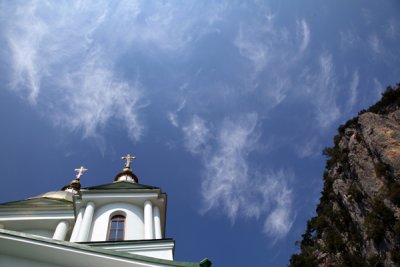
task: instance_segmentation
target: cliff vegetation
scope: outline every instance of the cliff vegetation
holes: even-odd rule
[[[388,87],[380,101],[366,110],[361,111],[357,116],[339,127],[338,133],[334,138],[334,146],[324,149],[323,153],[327,158],[326,168],[323,176],[324,184],[319,203],[316,210],[316,216],[308,220],[306,231],[302,236],[302,240],[297,243],[301,252],[292,256],[290,260],[290,266],[400,266],[400,93],[400,84],[394,87]]]

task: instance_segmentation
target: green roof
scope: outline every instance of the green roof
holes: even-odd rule
[[[0,206],[17,205],[34,205],[41,200],[45,199],[49,200],[48,204],[64,204],[72,202],[73,194],[63,191],[54,191],[48,192],[37,196],[22,200],[0,203]],[[115,182],[96,186],[83,188],[81,189],[82,191],[110,190],[117,190],[121,189],[132,190],[160,190],[160,188],[152,186],[135,183],[123,181],[118,181],[120,182]]]
[[[35,197],[23,200],[13,201],[10,202],[0,203],[0,208],[4,208],[11,207],[15,208],[18,207],[26,207],[24,208],[33,207],[50,207],[71,206],[72,208],[72,202],[68,200],[60,199],[56,199],[49,197],[45,197],[37,196],[39,197]]]
[[[123,181],[117,181],[119,182],[115,182],[101,185],[91,187],[81,188],[84,190],[104,190],[123,189],[159,189],[161,188],[145,185],[131,182]]]

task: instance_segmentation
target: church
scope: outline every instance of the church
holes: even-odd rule
[[[65,186],[59,191],[48,192],[41,195],[23,200],[0,204],[0,266],[36,267],[81,266],[145,267],[157,266],[208,267],[212,264],[207,258],[199,262],[184,262],[174,261],[174,240],[165,236],[167,196],[160,188],[141,184],[131,168],[131,162],[135,158],[129,154],[121,158],[125,161],[123,168],[110,183],[81,189],[80,177],[88,170],[83,167],[74,170],[78,173],[69,185]]]

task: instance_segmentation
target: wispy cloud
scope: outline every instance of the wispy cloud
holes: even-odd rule
[[[349,30],[339,31],[340,41],[340,45],[342,50],[346,50],[355,47],[355,46],[359,39],[357,35],[353,31]]]
[[[242,191],[249,181],[249,172],[246,160],[246,156],[252,149],[254,142],[250,135],[255,135],[254,131],[257,123],[257,114],[250,114],[234,122],[229,120],[225,120],[217,136],[217,150],[209,156],[206,165],[206,176],[202,185],[202,193],[205,204],[205,210],[217,208],[221,205],[226,211],[227,215],[232,219],[236,218],[237,214],[242,207],[243,197],[248,192]],[[243,208],[243,212],[249,211]]]
[[[19,8],[15,10],[13,22],[14,22],[14,26],[8,28],[7,39],[10,50],[11,59],[12,59],[13,76],[11,83],[11,88],[14,90],[22,90],[27,91],[29,101],[33,104],[35,104],[40,90],[41,76],[46,72],[47,66],[47,62],[43,60],[39,50],[43,40],[48,31],[47,25],[40,19],[35,16],[37,5],[33,3]]]
[[[191,48],[191,43],[214,29],[214,24],[221,21],[221,16],[227,8],[226,4],[213,4],[205,5],[193,3],[182,5],[175,5],[171,3],[150,3],[143,1],[121,1],[114,5],[107,1],[87,2],[58,1],[57,3],[34,1],[7,6],[7,12],[2,11],[5,23],[4,31],[7,43],[13,76],[9,78],[11,88],[26,98],[39,110],[58,125],[62,125],[72,130],[82,131],[84,137],[96,136],[108,125],[112,118],[120,122],[133,140],[138,140],[143,133],[144,123],[137,111],[150,103],[146,99],[147,92],[140,83],[140,70],[133,73],[122,73],[121,59],[131,50],[147,51],[149,56],[159,53],[179,53],[181,58],[184,54],[183,50]],[[170,122],[177,126],[179,122],[175,111],[169,115]]]
[[[305,51],[309,44],[310,40],[310,30],[308,25],[305,19],[301,19],[303,20],[297,21],[297,26],[298,30],[297,35],[300,37],[301,41],[300,47],[299,49],[300,53],[303,53]]]
[[[374,76],[373,81],[374,89],[376,93],[376,99],[379,99],[381,96],[381,94],[384,90],[385,89],[381,82],[375,77]]]
[[[349,97],[348,99],[347,106],[349,110],[353,107],[357,100],[357,90],[359,83],[359,76],[358,71],[355,71],[352,78],[349,89]]]
[[[340,117],[341,113],[336,99],[338,91],[337,84],[337,79],[333,62],[332,56],[330,53],[324,52],[319,57],[319,62],[318,66],[319,68],[316,73],[307,75],[305,83],[308,88],[306,90],[311,96],[311,101],[315,108],[315,119],[317,123],[322,129],[326,129],[336,121]]]
[[[287,184],[288,180],[294,179],[292,173],[286,173],[281,170],[270,175],[268,180],[272,182],[265,184],[268,186],[269,192],[275,192],[269,195],[273,195],[273,200],[275,203],[275,205],[267,217],[265,221],[263,231],[269,235],[273,236],[276,240],[285,237],[289,231],[293,223],[292,204],[293,199],[292,195],[292,191]],[[265,190],[268,188],[263,188],[260,190]]]
[[[51,3],[39,2],[34,1],[22,4],[14,8],[9,8],[11,17],[5,31],[13,70],[13,76],[10,83],[12,89],[21,93],[47,117],[53,120],[56,124],[74,131],[81,130],[84,137],[98,136],[99,132],[107,125],[112,118],[119,120],[126,129],[133,140],[138,140],[143,133],[144,126],[137,111],[148,104],[139,85],[137,76],[133,79],[126,80],[116,69],[114,63],[130,42],[155,42],[160,48],[177,47],[184,45],[186,28],[173,31],[174,35],[164,30],[176,28],[168,24],[171,18],[177,19],[171,12],[179,12],[168,5],[153,7],[158,10],[165,11],[157,14],[163,14],[162,18],[156,15],[148,16],[145,22],[146,27],[140,27],[140,23],[133,23],[141,11],[139,4],[124,2],[111,6],[104,2],[93,4],[77,2],[70,3],[64,2],[57,3],[57,7]],[[103,40],[100,32],[107,33],[107,40]],[[54,16],[44,16],[46,10]],[[154,29],[159,29],[158,35]]]
[[[199,117],[195,115],[189,123],[182,128],[184,135],[185,142],[185,146],[190,152],[195,154],[200,152],[204,150],[207,142],[210,137],[209,129],[208,128],[205,121]]]
[[[257,38],[260,38],[260,33],[258,30],[247,27],[241,24],[238,33],[235,39],[234,43],[238,48],[241,55],[246,58],[251,62],[254,67],[255,72],[258,73],[264,68],[267,63],[268,58],[270,51],[270,47],[265,43],[261,40],[257,40]]]
[[[394,39],[398,36],[400,24],[400,22],[396,21],[394,18],[390,18],[387,23],[386,30],[385,32],[387,37]]]
[[[178,113],[184,108],[186,104],[186,100],[184,99],[180,104],[178,108],[173,112],[168,112],[167,117],[171,124],[175,127],[179,127]],[[182,91],[184,87],[181,86],[182,90],[181,88]]]
[[[71,130],[83,130],[83,137],[96,137],[112,118],[123,123],[127,130],[132,140],[139,140],[143,132],[144,127],[140,121],[138,111],[148,105],[148,101],[144,100],[141,85],[137,82],[130,83],[118,79],[112,69],[102,62],[103,55],[100,51],[96,51],[86,58],[81,68],[74,72],[70,73],[64,77],[60,77],[60,89],[65,91],[62,98],[56,101],[56,106],[51,107],[51,113],[56,124]],[[62,108],[62,112],[58,112],[58,108]]]
[[[286,77],[278,77],[276,74],[273,78],[272,76],[271,79],[270,85],[266,86],[266,90],[264,90],[264,94],[266,98],[265,102],[267,103],[267,107],[272,109],[273,108],[283,102],[287,96],[289,90],[292,85],[291,82],[290,78]]]
[[[278,63],[280,69],[290,66],[293,62],[298,60],[308,47],[311,39],[311,30],[305,18],[296,21],[296,32],[291,32],[286,28],[276,24],[276,15],[267,8],[261,4],[259,8],[265,12],[258,16],[255,14],[255,19],[244,22],[239,25],[238,31],[233,43],[238,49],[241,56],[247,59],[251,62],[256,76],[273,63],[275,68]]]
[[[145,18],[142,22],[138,21],[131,26],[133,26],[134,38],[133,42],[142,42],[149,43],[158,48],[170,51],[167,52],[190,48],[190,44],[197,40],[202,35],[214,30],[213,25],[222,19],[219,18],[225,11],[227,7],[225,3],[211,3],[205,6],[201,4],[188,2],[184,4],[177,5],[169,2],[156,2],[152,3],[146,2]]]
[[[253,18],[241,23],[238,28],[233,44],[238,49],[239,55],[248,61],[250,68],[244,69],[245,72],[244,79],[248,79],[246,86],[247,90],[263,96],[264,108],[271,109],[282,103],[286,98],[295,79],[292,71],[302,59],[303,60],[311,41],[311,31],[306,19],[304,18],[295,21],[294,30],[293,32],[277,22],[277,16],[264,5],[260,4],[259,9],[263,11],[262,14],[254,14]]]
[[[193,145],[193,140],[202,140],[194,144],[204,144],[204,138],[198,138],[187,129],[183,128],[185,135],[193,139],[185,138],[186,145],[192,153],[201,154],[205,170],[202,185],[202,194],[204,206],[203,212],[208,212],[212,210],[222,210],[233,222],[238,218],[257,218],[264,217],[263,232],[269,236],[276,239],[284,237],[290,229],[293,220],[292,207],[292,192],[289,186],[289,182],[293,178],[293,174],[280,170],[276,172],[268,170],[263,170],[249,165],[249,154],[259,146],[260,134],[258,130],[259,119],[256,112],[239,116],[235,119],[225,119],[217,131],[205,130],[205,124],[196,116],[190,125],[189,129],[197,129],[201,133],[213,133],[213,139],[208,139],[208,143],[215,142],[214,146],[209,146],[205,149],[201,150],[199,145]]]
[[[370,47],[370,48],[374,53],[379,54],[383,53],[383,45],[381,41],[377,35],[375,34],[371,34],[368,39],[368,43]]]
[[[315,137],[304,141],[304,142],[298,144],[297,143],[295,147],[296,149],[295,150],[298,157],[303,158],[319,155],[320,155],[320,151],[323,149],[320,146],[316,137]]]
[[[179,124],[177,114],[172,112],[169,112],[167,115],[168,119],[173,126],[175,127],[179,127]]]

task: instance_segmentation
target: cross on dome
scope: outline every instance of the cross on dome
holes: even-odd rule
[[[121,159],[126,160],[125,168],[130,168],[130,165],[131,163],[136,157],[132,155],[128,154],[125,156],[121,157]]]
[[[73,170],[76,172],[77,172],[76,179],[79,180],[80,178],[83,174],[83,173],[87,171],[89,169],[87,169],[82,166],[80,168],[76,169]]]

